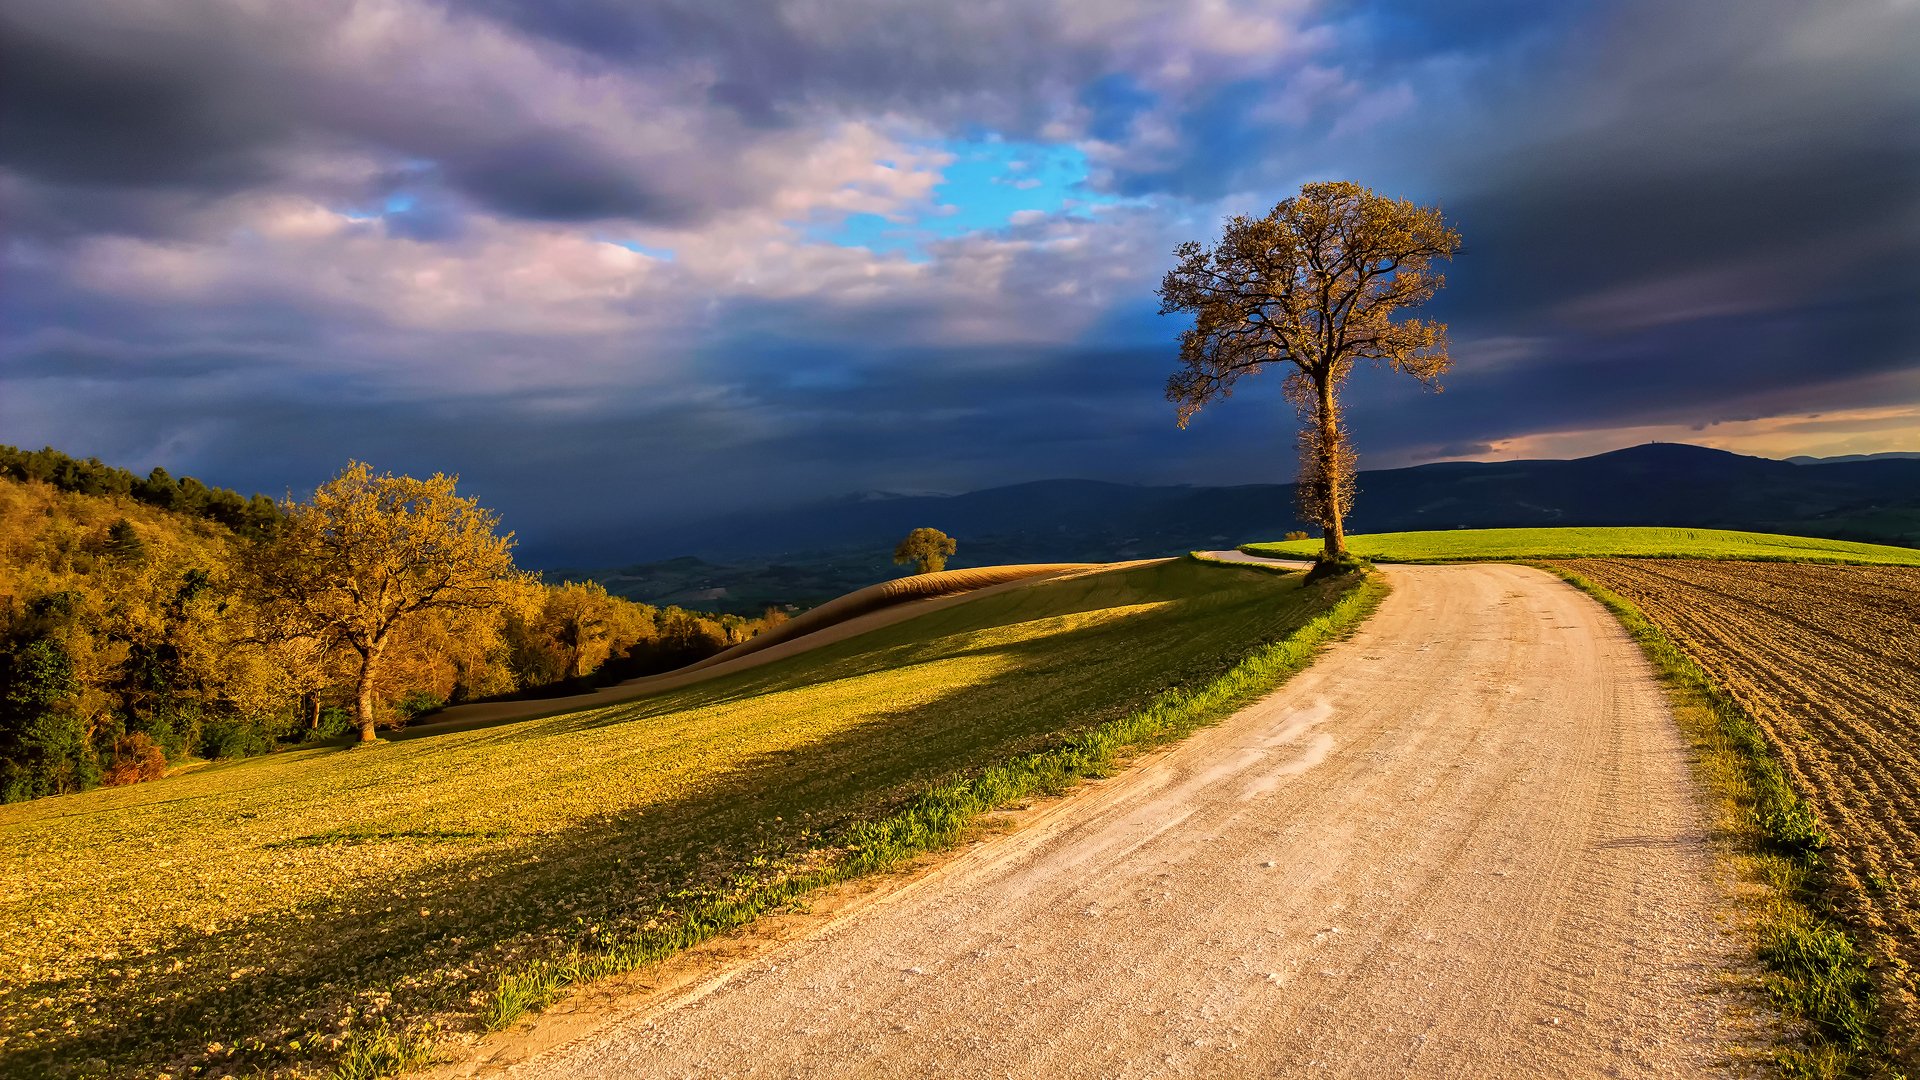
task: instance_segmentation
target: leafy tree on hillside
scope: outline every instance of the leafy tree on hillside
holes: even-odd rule
[[[916,575],[942,571],[948,557],[954,554],[957,548],[956,542],[945,533],[937,529],[923,527],[914,529],[895,549],[893,560],[896,564],[914,563]]]
[[[99,776],[98,760],[89,744],[86,718],[73,706],[81,688],[72,654],[61,636],[65,625],[71,621],[77,596],[63,592],[42,597],[29,606],[26,618],[0,651],[0,802],[77,791],[92,786]]]
[[[455,491],[456,478],[437,474],[426,480],[388,474],[377,475],[364,463],[352,462],[340,475],[320,487],[308,503],[287,505],[278,535],[255,551],[250,569],[258,594],[290,636],[308,636],[330,647],[345,649],[356,661],[354,715],[362,743],[375,739],[376,687],[396,631],[434,613],[492,618],[505,601],[509,585],[521,578],[511,560],[512,534],[496,535],[497,517]]]
[[[1340,416],[1339,391],[1357,361],[1373,359],[1433,387],[1450,365],[1444,324],[1415,319],[1393,320],[1395,312],[1425,303],[1445,282],[1429,268],[1434,259],[1451,259],[1461,240],[1436,209],[1385,197],[1352,182],[1309,183],[1262,218],[1230,218],[1217,246],[1188,242],[1175,249],[1179,264],[1166,275],[1159,290],[1162,314],[1193,312],[1196,324],[1180,336],[1181,369],[1169,379],[1166,393],[1183,428],[1206,403],[1229,396],[1238,379],[1271,364],[1291,364],[1283,389],[1304,422],[1298,441],[1301,458],[1298,492],[1302,515],[1324,527],[1323,562],[1346,558],[1344,521],[1353,499],[1354,458]]]

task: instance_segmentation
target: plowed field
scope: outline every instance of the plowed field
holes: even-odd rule
[[[1849,919],[1884,962],[1876,965],[1897,1050],[1909,1059],[1920,1050],[1920,783],[1920,568],[1714,561],[1593,559],[1558,562],[1628,598],[1687,651],[1764,727],[1799,790],[1812,803],[1832,841],[1831,858]]]

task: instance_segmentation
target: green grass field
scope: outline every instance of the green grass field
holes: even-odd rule
[[[759,669],[616,707],[354,749],[314,749],[221,765],[151,783],[0,807],[0,1074],[9,1075],[373,1074],[406,1060],[406,1047],[510,1017],[560,970],[601,972],[580,957],[635,957],[634,941],[685,943],[689,921],[755,909],[752,899],[875,851],[875,837],[938,801],[970,812],[1043,774],[1066,782],[1102,768],[1101,747],[1175,734],[1247,698],[1305,659],[1303,626],[1329,610],[1361,611],[1350,580],[1326,583],[1180,561],[1015,590],[962,604]]]
[[[1642,527],[1455,530],[1349,535],[1349,550],[1363,558],[1383,562],[1500,561],[1581,557],[1682,557],[1904,565],[1920,565],[1920,549],[1760,533],[1719,530]],[[1249,553],[1273,557],[1314,557],[1322,546],[1318,539],[1250,544],[1241,549]]]

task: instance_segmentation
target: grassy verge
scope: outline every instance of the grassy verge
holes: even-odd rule
[[[1642,648],[1669,691],[1680,727],[1694,745],[1699,771],[1720,806],[1722,831],[1733,840],[1741,870],[1762,889],[1751,907],[1768,991],[1785,1016],[1802,1029],[1802,1044],[1782,1050],[1778,1061],[1788,1076],[1832,1078],[1856,1076],[1891,1077],[1890,1058],[1872,1022],[1875,1008],[1867,957],[1834,916],[1820,853],[1828,841],[1807,803],[1793,789],[1757,723],[1676,644],[1629,601],[1584,576],[1552,565],[1543,566],[1607,606]]]
[[[1512,561],[1599,557],[1663,558],[1698,558],[1887,565],[1920,565],[1920,549],[1785,535],[1724,530],[1651,527],[1468,529],[1349,535],[1348,548],[1359,558],[1382,562],[1425,563],[1472,561]],[[1313,558],[1322,543],[1318,539],[1249,544],[1240,550],[1269,557]]]
[[[1215,558],[1204,552],[1193,551],[1188,553],[1188,558],[1196,562],[1207,565],[1250,570],[1265,573],[1282,575],[1300,573],[1304,568],[1296,566],[1282,566],[1265,563],[1243,562]]]
[[[699,898],[675,921],[601,948],[531,965],[502,975],[491,999],[487,1022],[497,1029],[554,1002],[570,985],[635,969],[737,927],[825,886],[896,866],[919,855],[953,845],[979,815],[1042,794],[1061,794],[1083,780],[1108,775],[1125,756],[1178,739],[1228,716],[1300,671],[1324,644],[1349,632],[1377,607],[1387,590],[1383,578],[1362,578],[1327,611],[1281,641],[1264,646],[1215,679],[1196,688],[1165,691],[1144,708],[1067,739],[1055,747],[1014,757],[973,774],[927,789],[896,813],[852,827],[843,846],[822,864],[769,881],[744,878],[729,892]],[[1238,569],[1260,571],[1268,568],[1201,560]]]

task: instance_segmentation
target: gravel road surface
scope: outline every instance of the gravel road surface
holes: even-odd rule
[[[1741,941],[1716,917],[1730,905],[1713,863],[1685,752],[1651,670],[1615,622],[1593,601],[1543,572],[1505,564],[1387,568],[1394,591],[1368,624],[1276,693],[1164,754],[824,928],[668,999],[612,1012],[600,1029],[506,1070],[514,1078],[670,1077],[1699,1076],[1722,1072],[1756,1020],[1735,974],[1748,963]]]

